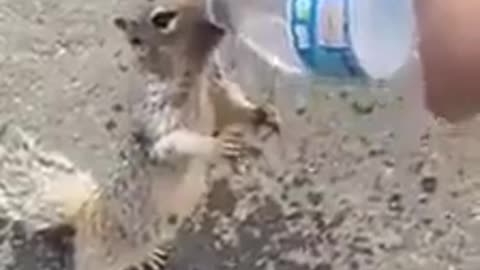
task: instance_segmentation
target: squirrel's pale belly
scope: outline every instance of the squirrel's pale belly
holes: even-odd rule
[[[148,155],[141,146],[131,157],[134,161],[126,174],[109,189],[104,189],[97,199],[86,204],[77,219],[79,223],[76,239],[78,249],[75,260],[79,270],[96,269],[106,269],[119,270],[137,262],[141,262],[147,254],[160,244],[169,242],[173,240],[179,227],[186,217],[190,216],[207,190],[205,178],[207,171],[207,161],[193,157],[166,156],[164,160],[150,160]],[[179,128],[190,128],[190,123],[199,124],[197,120],[202,116],[194,112],[201,105],[189,103],[182,94],[169,91],[168,84],[156,83],[148,87],[142,102],[134,104],[133,119],[137,121],[133,127],[143,132],[145,148],[149,149],[151,145]]]

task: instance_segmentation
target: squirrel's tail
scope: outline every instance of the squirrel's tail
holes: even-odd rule
[[[96,187],[92,178],[89,174],[81,171],[72,164],[67,158],[60,154],[43,150],[35,139],[10,122],[0,123],[0,213],[12,221],[21,221],[36,230],[42,230],[68,223],[81,206],[93,193]]]

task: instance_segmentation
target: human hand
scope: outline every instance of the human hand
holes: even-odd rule
[[[480,1],[470,0],[457,0],[453,1],[435,0],[416,0],[415,5],[419,35],[420,39],[419,46],[420,57],[422,62],[425,85],[425,98],[427,108],[436,115],[451,121],[461,120],[474,115],[480,111],[480,17],[478,13],[480,9]]]

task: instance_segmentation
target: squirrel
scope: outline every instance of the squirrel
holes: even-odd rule
[[[13,141],[18,147],[2,146],[2,138],[23,138],[6,125],[0,131],[0,195],[14,192],[12,181],[21,169],[25,171],[25,180],[36,184],[32,191],[20,193],[32,203],[16,204],[12,201],[6,208],[17,209],[9,214],[37,217],[36,229],[54,235],[58,229],[69,227],[73,229],[74,262],[76,270],[102,269],[107,270],[148,269],[160,269],[164,268],[178,229],[184,220],[191,215],[208,190],[206,179],[209,163],[219,158],[230,160],[240,158],[248,152],[248,146],[243,137],[243,125],[271,127],[275,132],[280,132],[281,120],[275,106],[259,105],[249,100],[240,87],[225,78],[211,56],[226,33],[225,29],[209,21],[205,16],[203,1],[188,0],[184,1],[172,0],[159,5],[147,0],[138,13],[131,17],[118,16],[112,22],[128,42],[134,57],[135,72],[139,79],[133,81],[134,85],[129,91],[130,135],[121,149],[123,159],[111,179],[95,179],[89,174],[76,169],[67,159],[58,154],[43,152],[33,141],[25,139],[28,143]],[[47,212],[52,213],[52,217],[45,217]]]

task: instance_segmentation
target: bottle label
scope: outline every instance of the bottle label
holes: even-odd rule
[[[311,33],[311,29],[313,18],[312,11],[314,7],[315,0],[291,0],[288,4],[291,8],[291,14],[289,21],[291,29],[293,36],[293,42],[296,49],[304,51],[312,48],[314,44]]]
[[[312,7],[312,1],[310,0],[297,0],[295,3],[295,13],[296,19],[300,21],[307,22],[310,20],[310,16]]]
[[[297,39],[296,42],[296,47],[301,50],[306,50],[310,48],[311,47],[310,40],[310,39],[307,26],[302,24],[295,24],[293,30],[295,35]]]
[[[289,37],[292,46],[301,60],[308,69],[322,75],[329,76],[363,76],[363,72],[358,63],[350,44],[348,7],[351,0],[287,0],[287,9],[289,29]]]
[[[341,0],[318,0],[317,10],[318,14],[317,19],[317,41],[318,45],[326,47],[339,48],[343,48],[348,47],[348,45],[345,31],[346,27],[345,8],[345,1]]]

